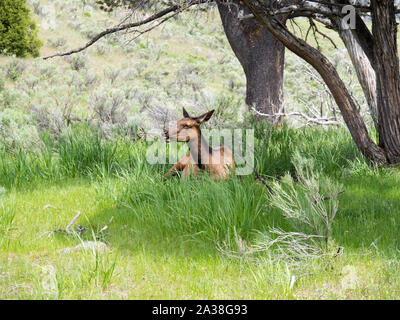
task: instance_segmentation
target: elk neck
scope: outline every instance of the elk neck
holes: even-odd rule
[[[204,169],[204,165],[209,163],[210,161],[210,156],[212,153],[212,149],[202,134],[199,128],[195,128],[197,133],[195,138],[190,139],[187,143],[189,149],[192,157],[195,161],[200,169]]]

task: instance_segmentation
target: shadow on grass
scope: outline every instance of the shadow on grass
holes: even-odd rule
[[[236,177],[226,181],[214,182],[207,175],[195,180],[181,181],[175,178],[165,182],[151,181],[140,181],[129,178],[125,181],[123,190],[118,193],[117,205],[100,210],[91,220],[91,224],[106,223],[112,216],[114,218],[109,230],[110,235],[109,240],[112,245],[127,251],[142,250],[150,250],[154,252],[195,256],[200,255],[217,255],[216,243],[225,244],[232,248],[236,246],[235,239],[240,238],[249,241],[256,236],[258,231],[265,231],[270,226],[283,219],[278,215],[274,213],[269,206],[268,191],[265,186],[254,181],[253,176],[240,179]]]
[[[109,228],[109,239],[110,243],[128,253],[140,250],[150,251],[156,255],[175,254],[186,256],[209,255],[217,255],[216,243],[225,243],[232,248],[236,246],[235,240],[236,235],[250,243],[257,237],[257,231],[266,232],[270,226],[287,229],[289,225],[278,211],[271,208],[266,193],[266,188],[250,179],[218,183],[205,180],[186,182],[171,181],[159,186],[155,196],[147,193],[153,186],[145,186],[134,194],[128,185],[120,200],[126,204],[102,209],[91,219],[91,223],[96,229],[107,223],[111,217],[115,217]],[[400,197],[399,178],[392,176],[372,176],[370,177],[350,177],[342,180],[345,191],[339,198],[339,210],[334,222],[331,238],[337,246],[343,246],[347,252],[356,252],[363,253],[378,250],[381,254],[390,255],[397,254],[400,247]],[[137,199],[136,201],[126,198],[129,194]],[[204,183],[208,184],[208,189],[204,189]],[[171,183],[175,188],[171,191]]]
[[[352,248],[356,250],[377,250],[389,254],[398,253],[400,246],[400,178],[394,175],[387,175],[385,176],[355,177],[344,179],[343,181],[345,192],[340,198],[339,211],[335,220],[333,228],[333,237],[338,244]]]

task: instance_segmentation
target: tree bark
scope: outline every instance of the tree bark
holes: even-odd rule
[[[283,77],[284,57],[285,47],[259,22],[255,19],[242,19],[238,18],[239,12],[244,16],[250,13],[247,7],[239,3],[239,1],[226,3],[219,1],[217,3],[224,30],[231,46],[235,54],[242,66],[246,77],[246,103],[249,107],[253,107],[261,113],[272,115],[283,111]],[[275,117],[268,118],[280,123],[280,119]]]
[[[385,150],[388,163],[400,163],[400,87],[399,58],[397,48],[397,25],[395,17],[395,7],[393,1],[381,0],[371,0],[372,18],[372,32],[375,43],[374,48],[374,53],[376,62],[375,67],[377,86],[378,124],[379,140],[379,146]]]
[[[376,90],[376,75],[368,57],[361,46],[357,34],[350,29],[343,28],[340,18],[337,18],[334,22],[337,27],[339,35],[341,38],[348,52],[357,75],[358,80],[365,96],[375,128],[378,129],[377,101]],[[357,19],[357,27],[362,20]],[[340,1],[344,3],[348,1]]]

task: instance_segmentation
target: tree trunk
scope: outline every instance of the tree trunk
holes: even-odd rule
[[[368,134],[368,131],[358,110],[352,98],[343,82],[332,64],[324,55],[301,39],[295,36],[287,30],[285,26],[276,19],[265,12],[259,1],[255,0],[242,0],[264,26],[280,41],[289,49],[314,67],[321,76],[331,92],[334,99],[340,110],[344,120],[357,147],[364,156],[371,161],[379,165],[387,162],[383,150],[372,141]]]
[[[395,16],[395,9],[393,1],[381,0],[371,0],[372,16],[372,33],[375,41],[374,52],[376,62],[375,67],[377,86],[378,123],[379,141],[379,146],[385,150],[388,163],[400,163],[400,85],[399,62],[397,47],[397,26]]]
[[[225,33],[232,48],[235,54],[242,66],[246,77],[246,104],[250,107],[254,106],[257,111],[266,114],[273,114],[283,111],[283,79],[284,53],[285,47],[259,22],[255,19],[238,19],[239,11],[245,16],[251,12],[247,8],[238,2],[232,3],[223,3],[218,1],[218,7]],[[280,122],[280,119],[270,117],[276,122]]]
[[[374,70],[368,58],[361,47],[355,36],[350,29],[343,29],[340,24],[340,18],[338,22],[337,20],[339,34],[342,40],[346,47],[357,75],[357,77],[362,89],[368,105],[372,119],[376,129],[378,129],[377,102],[376,89],[376,78]]]

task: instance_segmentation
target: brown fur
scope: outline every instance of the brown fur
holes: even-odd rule
[[[175,174],[179,171],[183,171],[183,177],[186,178],[191,174],[197,176],[199,170],[204,170],[210,173],[212,179],[216,180],[228,178],[234,168],[234,158],[231,150],[224,145],[211,148],[201,134],[200,124],[209,120],[214,111],[213,110],[199,117],[194,118],[189,116],[185,109],[183,111],[185,118],[179,120],[173,130],[164,130],[166,138],[166,142],[174,141],[187,143],[190,151],[171,168],[164,176],[165,178]],[[198,157],[199,161],[195,161]]]

